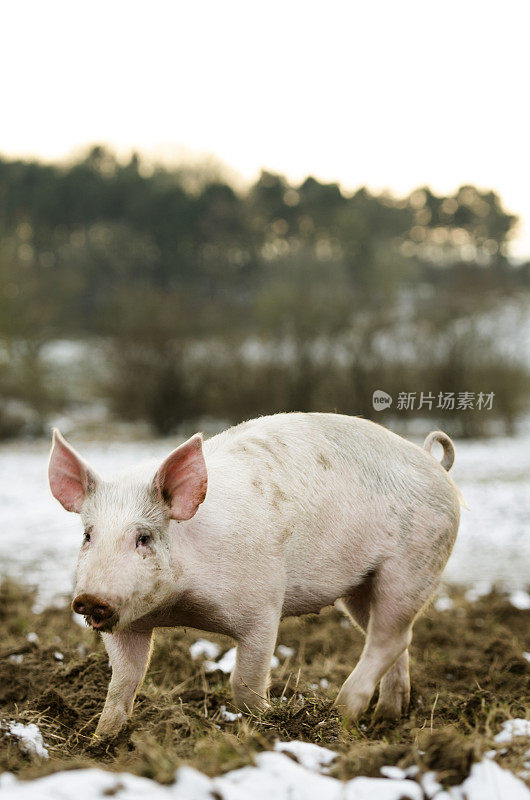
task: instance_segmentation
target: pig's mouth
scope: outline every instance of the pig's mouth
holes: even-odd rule
[[[114,628],[118,621],[118,614],[114,614],[110,617],[104,618],[96,613],[89,615],[85,615],[85,622],[95,630],[102,632],[110,632]]]

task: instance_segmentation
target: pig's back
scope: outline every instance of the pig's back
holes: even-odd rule
[[[452,509],[458,502],[457,489],[449,476],[437,461],[423,449],[371,421],[345,415],[318,413],[284,413],[251,420],[228,430],[205,442],[204,449],[209,476],[209,496],[220,492],[255,508],[258,513],[268,512],[271,521],[278,517],[297,515],[299,522],[315,513],[336,514],[353,512],[360,517],[366,516],[361,506],[369,503],[372,509],[371,517],[392,498],[407,502],[408,506],[430,502]]]
[[[287,478],[290,485],[297,484],[302,487],[314,482],[316,487],[344,481],[350,486],[352,478],[372,496],[407,489],[415,496],[435,487],[439,491],[446,487],[454,491],[454,484],[440,464],[423,449],[377,424],[361,418],[329,413],[295,413],[271,415],[251,420],[229,429],[205,442],[204,449],[207,465],[223,473],[231,467],[240,475],[269,484],[276,483],[280,477]]]

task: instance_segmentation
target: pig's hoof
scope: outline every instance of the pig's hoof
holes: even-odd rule
[[[115,738],[121,732],[128,721],[128,717],[120,708],[103,714],[96,728],[94,736],[96,740],[109,739]]]
[[[379,701],[374,712],[374,722],[385,721],[395,721],[400,719],[407,710],[408,706],[408,697],[405,697],[403,694],[399,693],[391,698],[387,698],[383,701],[379,700]]]
[[[265,698],[250,692],[234,692],[234,703],[238,710],[246,714],[257,714],[261,713],[267,709],[269,705]]]
[[[268,706],[266,686],[258,687],[254,690],[233,673],[231,677],[230,681],[234,703],[238,710],[246,714],[258,714],[264,711]]]
[[[343,686],[339,693],[335,702],[335,705],[347,722],[356,722],[368,708],[371,696],[363,692],[354,692]]]
[[[401,708],[384,706],[379,706],[375,709],[373,718],[374,722],[390,722],[399,720],[401,717]]]
[[[350,698],[346,701],[337,698],[335,705],[338,709],[346,723],[355,723],[364,713],[368,707],[369,699],[368,701],[364,698]]]
[[[93,757],[101,757],[114,750],[114,738],[109,736],[102,736],[94,733],[90,738],[86,746],[87,753]]]
[[[92,736],[90,740],[90,747],[98,749],[103,748],[117,738],[121,730],[122,729],[118,729],[113,731],[100,732],[96,731]]]
[[[247,701],[239,701],[236,703],[236,707],[245,714],[252,715],[257,715],[264,712],[268,707],[269,709],[269,704],[265,701],[261,701],[257,702],[252,698],[247,698]]]
[[[94,733],[92,739],[94,743],[105,741],[109,741],[114,739],[120,735],[124,730],[126,725],[124,721],[124,723],[118,727],[98,730]]]

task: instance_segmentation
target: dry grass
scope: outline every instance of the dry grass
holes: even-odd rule
[[[186,762],[213,776],[251,762],[255,752],[271,747],[275,739],[303,739],[335,749],[341,754],[332,773],[341,778],[378,774],[382,764],[419,765],[421,770],[436,769],[446,785],[459,782],[468,774],[471,763],[493,746],[493,737],[505,719],[528,716],[530,693],[530,666],[522,654],[530,649],[530,612],[517,610],[496,593],[471,604],[456,595],[453,609],[440,613],[431,608],[417,623],[412,648],[412,695],[410,713],[397,724],[371,723],[371,709],[354,729],[345,729],[331,702],[361,652],[362,638],[336,610],[282,623],[278,641],[294,648],[295,656],[283,660],[273,674],[270,709],[262,716],[230,722],[222,720],[221,706],[232,707],[226,676],[220,673],[206,674],[199,663],[191,661],[188,647],[200,634],[190,630],[158,631],[153,660],[130,722],[115,741],[93,741],[92,737],[104,700],[110,670],[99,636],[74,624],[67,608],[33,615],[31,593],[7,582],[0,590],[0,718],[38,723],[51,756],[48,761],[32,760],[21,753],[14,739],[0,736],[0,767],[27,778],[66,768],[97,765],[171,782],[176,767]],[[497,756],[498,762],[516,771],[523,769],[524,753],[530,744],[522,740]],[[225,649],[233,645],[227,638],[211,636]],[[30,643],[25,636],[31,631],[38,633],[38,642]],[[12,655],[22,655],[21,663],[13,663]],[[330,683],[324,690],[319,683],[323,677]],[[56,660],[55,652],[63,653],[63,661]]]

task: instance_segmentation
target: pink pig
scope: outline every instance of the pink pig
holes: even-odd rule
[[[422,449],[370,421],[341,415],[290,413],[265,417],[243,423],[204,442],[198,433],[171,453],[161,465],[140,465],[109,481],[101,478],[55,430],[49,468],[51,492],[67,510],[79,513],[85,530],[78,561],[73,609],[102,633],[112,667],[112,677],[97,734],[114,735],[131,715],[134,698],[149,663],[154,628],[183,625],[229,635],[237,642],[237,660],[230,680],[235,702],[244,711],[266,707],[269,670],[281,618],[315,612],[338,601],[367,636],[360,660],[340,690],[336,703],[345,715],[354,720],[365,711],[378,683],[382,681],[376,715],[397,719],[408,707],[410,691],[408,651],[414,620],[433,593],[453,546],[459,525],[461,494],[447,473],[454,460],[454,447],[446,433],[432,432]],[[429,454],[434,441],[442,445],[444,453],[441,465]]]

